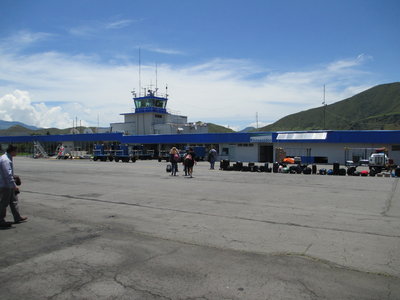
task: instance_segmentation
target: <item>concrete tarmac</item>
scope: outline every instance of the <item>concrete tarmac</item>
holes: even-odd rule
[[[96,162],[88,160],[58,160],[15,157],[15,171],[22,179],[20,206],[22,214],[29,217],[28,222],[14,225],[12,229],[0,230],[0,299],[282,299],[400,299],[400,186],[398,178],[362,177],[261,173],[209,170],[208,162],[199,162],[194,169],[194,178],[184,178],[181,164],[177,178],[165,172],[166,162],[138,161],[134,163]],[[8,209],[7,220],[13,221]]]

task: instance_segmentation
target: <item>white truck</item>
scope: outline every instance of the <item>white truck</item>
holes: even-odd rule
[[[388,153],[387,149],[383,147],[379,148],[349,148],[345,147],[345,162],[346,166],[351,167],[365,166],[369,167],[370,173],[374,175],[379,173],[385,170],[389,170],[395,167],[393,160],[388,157],[387,154]]]
[[[390,170],[393,166],[394,168],[393,160],[389,158],[388,157],[385,152],[379,152],[377,153],[372,153],[370,157],[369,156],[369,161],[368,165],[370,170],[370,173],[373,172],[376,174],[381,172],[383,170]]]

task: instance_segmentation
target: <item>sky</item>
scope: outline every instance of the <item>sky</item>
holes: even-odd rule
[[[0,0],[0,120],[21,122],[40,127],[68,128],[75,125],[108,127],[110,123],[123,122],[122,113],[134,112],[131,90],[158,87],[160,95],[168,90],[168,108],[171,113],[188,116],[188,122],[209,122],[239,130],[249,126],[262,127],[290,114],[321,106],[324,99],[328,105],[347,98],[376,85],[400,81],[400,0],[339,0],[335,1],[313,0],[246,0],[180,0],[115,0],[111,1],[97,0]]]

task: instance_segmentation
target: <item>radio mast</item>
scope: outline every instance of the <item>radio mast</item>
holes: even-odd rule
[[[326,127],[326,107],[325,92],[325,84],[323,87],[323,104],[322,102],[323,106],[323,128],[325,131]]]
[[[141,95],[141,49],[139,46],[139,98]]]

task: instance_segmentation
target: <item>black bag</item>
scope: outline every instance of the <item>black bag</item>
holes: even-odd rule
[[[16,175],[12,176],[14,177],[15,182],[17,186],[20,186],[22,182],[21,181],[20,177]]]
[[[167,164],[166,168],[166,172],[169,173],[172,171],[172,165],[171,164]]]

